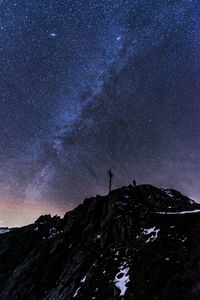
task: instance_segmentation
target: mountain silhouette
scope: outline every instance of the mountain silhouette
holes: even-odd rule
[[[63,218],[48,215],[42,216],[33,224],[19,228],[8,229],[0,228],[0,300],[69,300],[74,299],[81,300],[144,299],[200,299],[200,258],[199,254],[200,244],[200,205],[177,191],[170,189],[160,189],[150,185],[130,186],[111,191],[107,196],[98,196],[89,198],[72,211],[66,213]]]

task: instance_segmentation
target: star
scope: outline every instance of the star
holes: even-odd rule
[[[57,35],[57,34],[53,32],[53,33],[48,34],[51,36],[49,37],[56,37]]]
[[[200,109],[199,103],[200,85],[198,78],[200,77],[200,50],[200,29],[199,20],[200,2],[195,0],[163,1],[102,0],[84,1],[78,0],[70,1],[56,0],[52,1],[0,0],[1,11],[0,28],[0,52],[1,56],[0,75],[0,202],[8,201],[25,205],[30,201],[34,201],[35,206],[43,204],[51,207],[56,206],[64,212],[70,207],[70,202],[75,208],[86,196],[107,193],[106,169],[112,168],[114,174],[113,189],[131,183],[133,174],[137,181],[165,187],[171,186],[190,196],[200,194],[200,175],[197,163],[200,159],[199,147]]]

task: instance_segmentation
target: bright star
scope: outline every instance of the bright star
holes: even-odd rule
[[[56,37],[58,35],[55,33],[50,33],[51,38],[52,37]]]

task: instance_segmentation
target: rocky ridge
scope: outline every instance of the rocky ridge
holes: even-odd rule
[[[62,300],[81,299],[85,300],[138,299],[200,299],[200,205],[175,190],[169,190],[159,189],[150,185],[142,185],[134,187],[130,186],[111,191],[107,196],[98,196],[87,199],[75,209],[65,214],[63,220],[56,216],[51,219],[50,215],[42,216],[33,224],[0,233],[0,300]]]

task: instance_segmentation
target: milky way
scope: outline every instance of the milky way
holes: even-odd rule
[[[81,1],[12,1],[2,0],[0,4],[0,206],[0,223],[12,225],[30,223],[39,212],[53,212],[62,213],[74,207],[86,197],[98,194],[105,194],[108,190],[107,169],[112,168],[114,174],[113,189],[128,184],[135,178],[138,183],[150,183],[160,187],[172,187],[199,201],[200,183],[200,142],[199,138],[200,120],[200,3],[196,1],[111,0]]]

